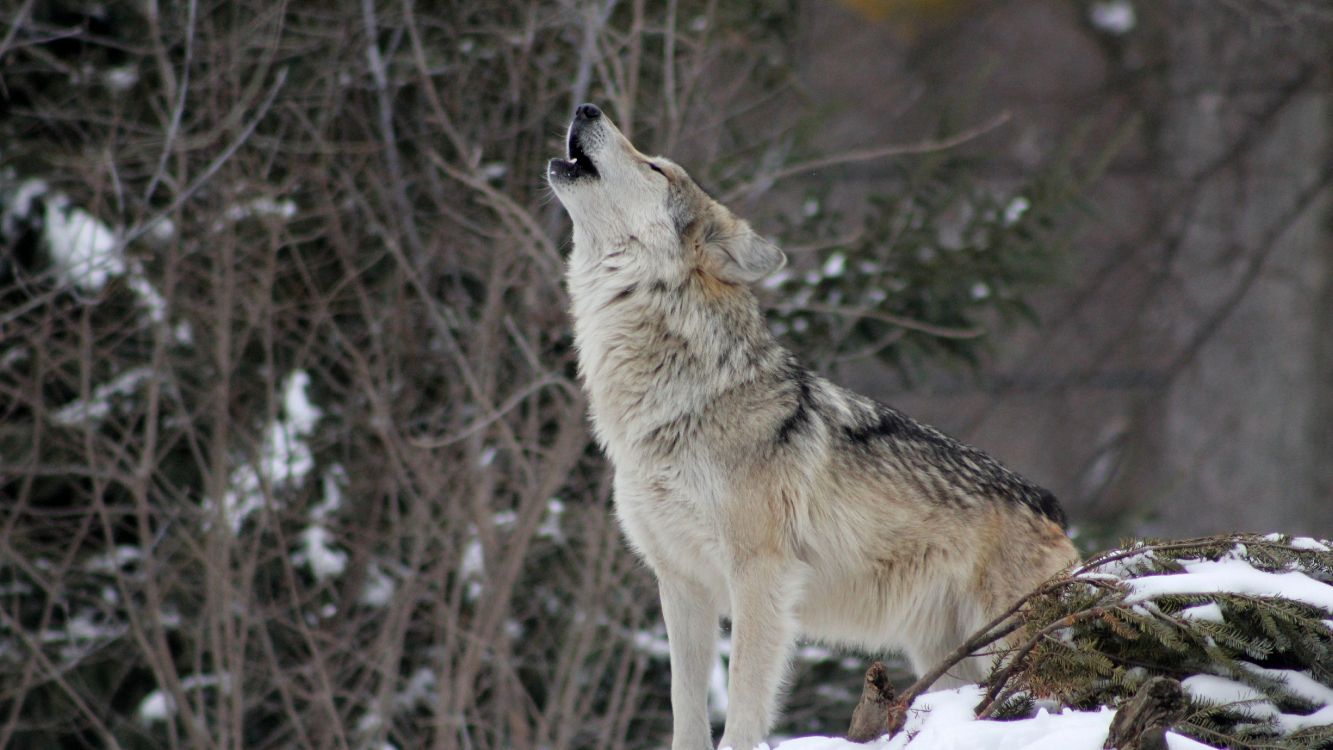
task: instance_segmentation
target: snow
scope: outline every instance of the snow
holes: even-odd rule
[[[100,292],[113,277],[123,277],[154,325],[166,322],[167,302],[148,280],[140,262],[125,257],[119,231],[103,223],[87,210],[73,205],[65,194],[51,191],[47,183],[39,178],[22,181],[3,202],[7,205],[0,221],[4,233],[13,234],[15,220],[30,217],[37,199],[43,199],[43,239],[58,277],[65,283],[85,292]],[[133,86],[126,69],[114,69],[107,74],[109,86]],[[192,338],[188,323],[180,323],[173,332],[177,342],[186,343]]]
[[[469,538],[464,547],[460,562],[459,574],[466,583],[465,596],[468,601],[476,601],[481,595],[484,589],[481,579],[484,573],[484,556],[482,547],[475,528],[470,528]]]
[[[43,643],[104,643],[120,637],[128,630],[128,626],[118,622],[105,622],[94,619],[94,615],[89,612],[78,612],[72,616],[60,627],[42,630],[37,639]]]
[[[140,304],[148,310],[150,320],[157,325],[166,322],[167,303],[142,273],[142,269],[136,262],[130,265],[132,271],[126,283],[140,300]]]
[[[1289,544],[1297,549],[1327,552],[1333,551],[1329,547],[1317,540],[1307,537],[1295,537],[1289,540]]]
[[[44,237],[54,263],[67,280],[86,291],[100,291],[111,276],[117,276],[126,272],[116,233],[84,209],[70,206],[67,198],[59,193],[47,198],[44,219]]]
[[[665,659],[669,658],[669,646],[666,636],[664,627],[660,626],[655,629],[635,632],[632,637],[636,648],[654,658]]]
[[[311,380],[306,372],[299,370],[292,373],[287,380],[283,397],[283,408],[291,430],[304,435],[308,434],[312,431],[317,420],[322,416],[322,412],[312,404],[306,393]]]
[[[51,415],[52,422],[62,425],[69,426],[98,421],[105,418],[112,410],[111,399],[115,397],[123,398],[135,392],[144,383],[151,379],[153,375],[151,368],[141,367],[128,370],[96,388],[87,399],[77,399],[63,406]]]
[[[394,696],[395,703],[401,708],[408,709],[418,706],[429,705],[434,699],[436,692],[437,678],[433,670],[427,667],[420,667],[409,677],[403,689]]]
[[[1186,594],[1231,593],[1255,596],[1275,597],[1279,596],[1304,603],[1333,612],[1333,586],[1319,582],[1299,572],[1273,573],[1257,570],[1242,560],[1225,559],[1216,561],[1181,561],[1187,572],[1177,574],[1144,576],[1128,581],[1131,592],[1124,603],[1132,604],[1165,595]]]
[[[557,498],[549,498],[547,504],[547,511],[541,524],[536,531],[536,537],[553,540],[559,542],[564,540],[564,535],[560,527],[561,520],[565,511],[565,504]]]
[[[714,654],[713,666],[710,672],[708,689],[710,716],[715,721],[721,721],[725,718],[729,705],[729,697],[727,685],[728,676],[726,665],[723,660],[721,650]]]
[[[1115,712],[1109,708],[1096,711],[1076,711],[1069,709],[1055,715],[1041,708],[1033,718],[1010,721],[982,721],[974,718],[973,709],[982,697],[983,690],[974,684],[955,689],[928,693],[917,698],[909,712],[905,730],[891,738],[884,737],[868,743],[855,743],[842,738],[820,737],[794,738],[778,743],[773,750],[1101,750]],[[1210,747],[1183,736],[1167,732],[1168,747],[1172,750],[1196,750]]]
[[[155,722],[164,721],[175,712],[175,701],[168,695],[159,689],[153,691],[141,701],[136,712],[139,719],[142,723],[149,724]]]
[[[136,714],[140,722],[144,724],[165,721],[178,710],[174,698],[159,688],[149,693],[140,703],[136,710]],[[181,690],[195,690],[207,687],[218,687],[225,691],[230,689],[230,681],[226,675],[218,677],[217,675],[188,675],[180,680]]]
[[[836,278],[842,276],[844,272],[846,260],[846,255],[840,252],[836,252],[831,254],[822,267],[822,273],[825,278]]]
[[[1278,711],[1262,692],[1252,687],[1230,679],[1214,675],[1201,674],[1191,676],[1181,681],[1181,685],[1187,694],[1194,698],[1218,705],[1225,705],[1235,712],[1259,720],[1264,720],[1276,716]]]
[[[1025,196],[1017,196],[1009,202],[1004,211],[1003,222],[1005,226],[1010,226],[1018,222],[1030,207],[1030,202]]]
[[[1089,18],[1093,26],[1100,30],[1110,34],[1119,35],[1127,33],[1135,27],[1137,19],[1135,9],[1129,0],[1107,0],[1093,3],[1089,10]]]
[[[342,488],[347,482],[346,470],[340,465],[335,464],[326,471],[322,477],[323,499],[310,509],[310,518],[317,520],[322,520],[330,516],[341,507],[343,496]]]
[[[131,564],[139,562],[142,558],[142,552],[137,546],[121,545],[105,553],[90,556],[84,564],[85,569],[92,572],[115,574],[120,573],[123,569]]]
[[[1333,722],[1333,705],[1326,705],[1310,715],[1281,713],[1263,693],[1247,685],[1222,677],[1211,675],[1194,675],[1182,681],[1182,686],[1190,696],[1216,704],[1228,706],[1230,710],[1260,721],[1273,720],[1283,732],[1290,733],[1307,727],[1325,726]],[[1333,691],[1301,673],[1267,670],[1256,667],[1248,667],[1259,673],[1277,673],[1269,675],[1285,679],[1289,690],[1298,694],[1303,691],[1312,696],[1320,696],[1320,702],[1333,696]]]
[[[1219,623],[1224,622],[1224,616],[1218,604],[1214,602],[1210,602],[1205,604],[1194,606],[1183,610],[1179,613],[1179,617],[1185,619]]]
[[[306,528],[301,535],[302,546],[296,557],[298,562],[307,565],[317,580],[322,580],[339,575],[346,569],[347,554],[332,547],[332,535],[323,526],[313,525]]]
[[[253,217],[273,217],[287,219],[294,217],[298,210],[295,202],[289,199],[277,200],[270,197],[261,196],[246,203],[232,205],[227,210],[226,215],[229,220],[236,221]]]
[[[310,401],[306,392],[311,379],[305,371],[297,370],[288,375],[282,387],[283,415],[272,422],[266,430],[258,461],[241,465],[232,474],[230,485],[223,502],[223,510],[233,532],[238,532],[247,517],[265,504],[265,479],[273,487],[302,480],[314,467],[313,453],[307,442],[323,413]]]
[[[1326,542],[1309,537],[1292,537],[1288,538],[1281,534],[1275,533],[1270,533],[1262,537],[1264,540],[1277,543],[1284,543],[1296,549],[1309,551],[1328,552],[1333,551]]]
[[[110,90],[117,92],[129,91],[139,80],[139,74],[137,69],[133,64],[120,67],[107,69],[103,74],[103,81]]]
[[[1309,715],[1279,714],[1276,718],[1276,722],[1283,732],[1288,733],[1311,727],[1319,727],[1333,725],[1333,705],[1329,705]]]
[[[376,563],[372,562],[368,567],[365,576],[365,581],[358,600],[362,605],[378,608],[384,607],[392,600],[396,587],[394,580]]]
[[[1241,661],[1239,664],[1249,671],[1284,683],[1288,693],[1314,705],[1324,705],[1333,706],[1333,689],[1313,679],[1309,673],[1289,670],[1264,668]]]
[[[176,232],[176,225],[170,218],[162,217],[152,224],[149,230],[149,235],[154,239],[160,242],[167,242],[175,236]]]
[[[378,712],[372,708],[360,717],[355,726],[356,732],[364,735],[373,733],[382,728],[384,723],[383,718]]]

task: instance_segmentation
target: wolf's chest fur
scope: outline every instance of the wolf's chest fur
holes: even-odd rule
[[[675,463],[683,459],[725,461],[722,444],[735,442],[771,393],[772,368],[786,354],[769,336],[747,290],[724,288],[722,282],[691,271],[674,277],[643,276],[603,262],[591,268],[573,268],[570,277],[580,369],[588,392],[595,431],[619,470],[631,464]],[[740,409],[750,409],[744,422],[735,418]]]
[[[719,504],[733,492],[758,457],[753,448],[771,436],[782,409],[780,367],[790,356],[770,336],[751,294],[694,271],[669,278],[635,273],[635,268],[613,255],[611,261],[572,263],[569,276],[580,368],[590,400],[590,411],[596,435],[616,468],[616,510],[633,545],[656,563],[692,567],[699,576],[717,580],[721,564]],[[657,544],[662,536],[672,540],[671,544]]]

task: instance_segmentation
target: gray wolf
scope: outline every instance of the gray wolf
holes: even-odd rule
[[[1078,557],[1064,531],[1064,515],[1053,496],[980,452],[889,408],[810,373],[771,336],[750,286],[785,264],[785,254],[698,187],[679,165],[640,153],[597,107],[580,104],[567,133],[567,158],[550,160],[547,180],[573,220],[573,249],[566,268],[578,355],[596,437],[614,466],[614,511],[631,546],[656,574],[670,649],[673,750],[711,748],[706,689],[721,616],[730,617],[733,644],[729,670],[729,709],[720,746],[748,750],[764,739],[774,719],[790,651],[798,636],[872,651],[903,650],[918,673],[928,669],[989,619]],[[941,681],[956,684],[982,677],[986,664],[973,660]]]

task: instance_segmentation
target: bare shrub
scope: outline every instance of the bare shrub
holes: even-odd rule
[[[652,657],[652,582],[624,548],[610,515],[606,470],[589,443],[571,355],[561,285],[560,213],[546,199],[541,177],[572,104],[596,92],[630,131],[713,156],[756,147],[721,125],[781,87],[779,19],[713,3],[457,3],[429,9],[371,3],[25,4],[0,46],[5,75],[4,261],[0,263],[0,524],[0,746],[213,747],[626,747],[660,736],[663,662]]]

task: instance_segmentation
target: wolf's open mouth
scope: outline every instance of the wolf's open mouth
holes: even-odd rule
[[[570,161],[579,164],[595,173],[595,168],[582,147],[580,136],[583,128],[571,128],[567,141],[567,155]]]
[[[599,173],[592,160],[584,149],[581,142],[581,136],[584,129],[582,121],[577,121],[571,126],[567,141],[567,160],[557,159],[552,159],[549,165],[550,174],[566,181],[570,181],[586,177],[594,178],[599,177]]]

